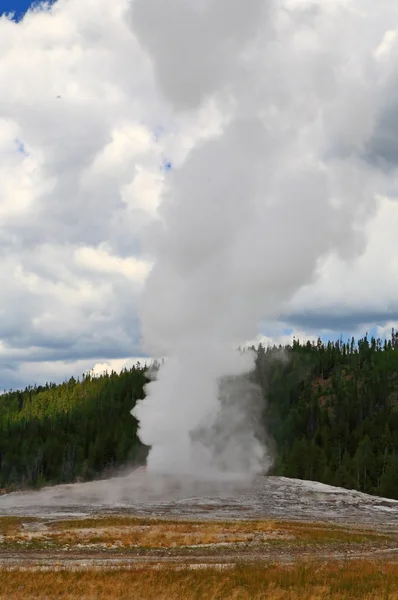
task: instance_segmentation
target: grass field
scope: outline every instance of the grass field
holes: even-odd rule
[[[20,600],[27,598],[111,600],[115,599],[176,600],[204,599],[209,600],[231,599],[254,600],[260,599],[275,600],[314,600],[331,598],[341,600],[398,600],[398,564],[376,564],[364,561],[358,562],[322,564],[317,563],[295,564],[290,566],[266,565],[244,565],[222,570],[213,568],[192,570],[188,568],[175,569],[170,567],[160,569],[116,570],[89,571],[79,572],[61,571],[37,572],[33,575],[28,572],[0,572],[0,599]]]
[[[344,526],[268,520],[258,521],[183,521],[135,518],[119,516],[99,516],[95,518],[56,520],[19,517],[0,517],[0,599],[20,600],[26,598],[93,599],[188,600],[192,599],[217,600],[227,599],[308,600],[327,599],[398,600],[398,542],[396,531],[390,534]]]

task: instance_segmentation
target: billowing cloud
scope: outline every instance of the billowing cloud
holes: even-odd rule
[[[0,258],[0,388],[59,378],[101,364],[142,355],[138,307],[141,290],[154,258],[162,247],[162,219],[169,219],[167,206],[158,204],[169,196],[182,205],[196,227],[206,230],[206,241],[190,236],[189,227],[176,235],[164,258],[188,273],[204,256],[214,257],[214,277],[224,263],[218,249],[233,248],[224,277],[235,299],[224,322],[244,311],[244,291],[249,285],[255,314],[314,336],[317,328],[337,333],[376,323],[381,327],[398,317],[397,243],[397,169],[396,116],[398,112],[398,8],[392,0],[306,1],[286,0],[219,1],[59,0],[52,6],[35,8],[18,23],[0,17]],[[168,294],[152,295],[153,311],[159,303],[170,315],[162,334],[166,338],[185,323],[199,288],[177,293],[177,312],[171,286]],[[206,203],[212,219],[202,222],[201,211],[191,211],[199,197]],[[234,333],[246,339],[257,334],[244,326]],[[224,295],[216,293],[210,301],[225,303]],[[245,193],[252,199],[244,206],[240,199]],[[259,133],[258,122],[266,129],[266,136]],[[189,242],[189,253],[178,250]],[[280,339],[273,328],[268,337]],[[228,227],[219,228],[220,215]],[[238,295],[232,284],[240,280]],[[222,196],[229,184],[230,195]]]
[[[387,332],[391,332],[392,323],[398,323],[398,284],[396,276],[398,269],[398,249],[397,245],[398,213],[396,201],[386,198],[379,198],[375,214],[365,227],[366,247],[361,255],[349,261],[345,261],[333,254],[320,262],[316,281],[312,284],[304,287],[297,293],[288,308],[288,321],[293,324],[313,331],[326,330],[346,333],[369,329],[376,324],[382,332],[384,324],[388,323]]]
[[[90,369],[100,360],[120,359],[139,354],[139,326],[135,308],[136,300],[150,264],[140,254],[139,231],[150,217],[165,176],[161,169],[164,149],[153,133],[162,111],[156,107],[148,64],[127,21],[128,2],[95,2],[61,1],[50,7],[39,7],[29,13],[17,24],[4,17],[0,20],[0,42],[2,58],[0,69],[0,215],[2,260],[0,266],[2,289],[0,301],[0,352],[2,387],[61,377],[81,369]]]

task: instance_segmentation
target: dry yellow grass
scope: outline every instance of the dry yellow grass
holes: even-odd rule
[[[296,564],[292,566],[260,565],[247,565],[221,571],[211,568],[203,570],[177,569],[170,566],[157,570],[150,569],[109,571],[55,572],[14,572],[0,571],[0,600],[20,600],[30,598],[76,600],[128,600],[132,599],[149,600],[220,600],[224,599],[243,600],[322,600],[326,599],[345,600],[398,600],[398,565],[388,564],[382,565],[364,561],[359,562],[323,564],[316,563]]]
[[[9,535],[16,535],[21,529],[22,522],[26,523],[30,523],[36,521],[36,518],[32,517],[28,517],[24,518],[11,516],[9,517],[0,517],[0,535],[8,536]]]
[[[53,523],[48,531],[39,531],[33,534],[21,531],[15,535],[15,541],[34,540],[60,545],[73,545],[79,543],[91,545],[98,544],[117,546],[123,548],[131,547],[152,548],[170,548],[203,545],[249,543],[274,543],[312,544],[310,545],[337,543],[346,544],[381,543],[387,540],[387,536],[340,527],[306,523],[266,521],[203,522],[138,519],[118,517],[106,518],[70,520]]]
[[[256,521],[212,522],[158,520],[118,517],[101,517],[88,519],[51,522],[38,519],[16,518],[0,518],[0,547],[7,558],[7,547],[11,556],[18,557],[21,552],[30,570],[0,570],[0,600],[21,600],[27,598],[106,600],[120,599],[161,600],[247,600],[315,600],[334,598],[338,600],[398,600],[398,564],[385,564],[381,561],[322,562],[322,552],[331,557],[331,549],[348,550],[361,548],[374,549],[392,541],[386,536],[350,528],[298,522]],[[185,550],[195,545],[202,549],[207,543],[217,550],[218,560],[227,560],[223,544],[235,544],[248,543],[249,553],[237,552],[233,560],[238,566],[221,570],[210,565],[197,569],[193,563],[196,550]],[[83,551],[83,563],[90,559],[90,545],[94,555],[106,560],[116,551],[118,557],[134,557],[124,568],[75,568],[68,558]],[[288,558],[302,556],[303,549],[313,562],[293,563],[289,566],[266,564],[261,552],[265,545],[277,545],[276,560],[288,547]],[[41,570],[36,555],[49,564],[46,571]],[[141,549],[152,564],[141,562]],[[56,551],[58,569],[52,555]]]

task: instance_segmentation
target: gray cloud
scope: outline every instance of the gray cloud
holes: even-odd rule
[[[137,308],[142,301],[148,352],[166,351],[181,341],[185,329],[199,334],[202,349],[217,326],[225,339],[255,337],[259,320],[284,316],[299,328],[348,327],[371,317],[380,322],[395,318],[397,235],[396,204],[376,204],[375,195],[396,191],[395,115],[397,111],[397,41],[388,31],[398,27],[398,8],[392,0],[339,2],[188,1],[118,0],[88,6],[78,0],[58,1],[48,12],[31,14],[19,25],[0,19],[0,237],[2,293],[0,299],[0,384],[65,377],[70,369],[142,353]],[[160,256],[160,265],[149,282],[147,296],[140,300],[147,267],[142,260]],[[171,173],[160,170],[165,159],[174,163]],[[335,306],[338,317],[327,320]],[[160,198],[165,202],[156,213]]]
[[[383,169],[389,171],[398,167],[398,99],[394,105],[383,110],[379,117],[373,134],[367,146],[366,156],[369,161]]]
[[[358,332],[365,333],[365,329],[375,324],[381,327],[385,327],[390,322],[398,322],[398,309],[395,309],[383,311],[362,311],[350,312],[336,311],[336,313],[330,312],[311,312],[295,314],[289,314],[285,320],[287,324],[294,328],[298,328],[313,334],[319,334],[324,331],[329,333],[334,332],[337,340],[339,333],[353,333]]]
[[[244,47],[248,39],[256,35],[265,7],[263,0],[247,0],[245,6],[238,0],[220,0],[216,3],[211,2],[197,3],[180,0],[166,3],[155,1],[145,2],[136,1],[132,5],[132,18],[134,30],[137,36],[152,58],[156,77],[164,94],[177,109],[194,109],[208,96],[219,90],[228,80],[235,67],[235,58],[240,49]]]

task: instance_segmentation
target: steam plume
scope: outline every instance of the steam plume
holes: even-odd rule
[[[140,420],[140,438],[151,447],[147,467],[154,470],[204,473],[215,471],[256,473],[270,464],[251,416],[256,390],[243,376],[253,368],[254,355],[232,350],[238,342],[255,337],[260,319],[278,317],[298,289],[313,280],[321,258],[333,252],[350,259],[364,248],[359,226],[370,212],[384,177],[369,157],[377,111],[378,58],[373,53],[375,40],[356,39],[359,17],[351,5],[333,2],[307,4],[258,0],[191,0],[134,0],[132,18],[136,35],[151,59],[158,90],[171,108],[176,125],[196,115],[217,115],[217,133],[197,139],[182,166],[171,173],[160,205],[158,225],[149,231],[147,243],[155,264],[148,278],[142,302],[142,332],[146,350],[156,356],[168,356],[157,377],[147,387],[147,397],[132,412]],[[371,5],[366,3],[365,17],[373,18]],[[381,42],[383,35],[382,22],[377,23]]]

